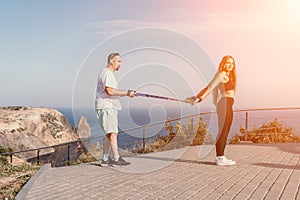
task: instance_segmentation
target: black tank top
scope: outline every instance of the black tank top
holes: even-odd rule
[[[235,84],[231,75],[230,73],[228,82],[224,83],[223,83],[225,91],[232,90],[236,89],[235,88]]]

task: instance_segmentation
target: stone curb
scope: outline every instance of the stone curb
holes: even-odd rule
[[[35,173],[35,175],[34,176],[29,179],[29,180],[22,188],[18,193],[15,198],[15,200],[23,200],[24,198],[27,194],[31,188],[34,183],[44,171],[49,169],[51,168],[51,164],[49,163],[44,165]]]

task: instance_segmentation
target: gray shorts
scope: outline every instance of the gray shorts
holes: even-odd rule
[[[105,134],[114,133],[118,133],[118,110],[114,109],[106,108],[108,109],[102,109],[96,110],[98,121],[102,130],[103,130]]]

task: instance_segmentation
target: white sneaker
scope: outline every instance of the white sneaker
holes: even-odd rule
[[[235,161],[228,159],[224,156],[217,156],[215,159],[216,165],[221,166],[226,166],[235,165],[236,163]]]

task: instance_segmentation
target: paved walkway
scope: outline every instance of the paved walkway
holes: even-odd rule
[[[125,158],[132,163],[130,166],[116,167],[100,167],[98,162],[58,168],[52,168],[46,165],[26,184],[18,195],[16,199],[40,200],[55,199],[71,200],[94,199],[191,199],[199,200],[204,199],[300,199],[300,143],[262,145],[252,144],[228,145],[226,151],[227,156],[237,161],[237,165],[228,167],[222,167],[214,165],[214,150],[213,146],[201,146],[189,147],[181,149],[149,154]]]

